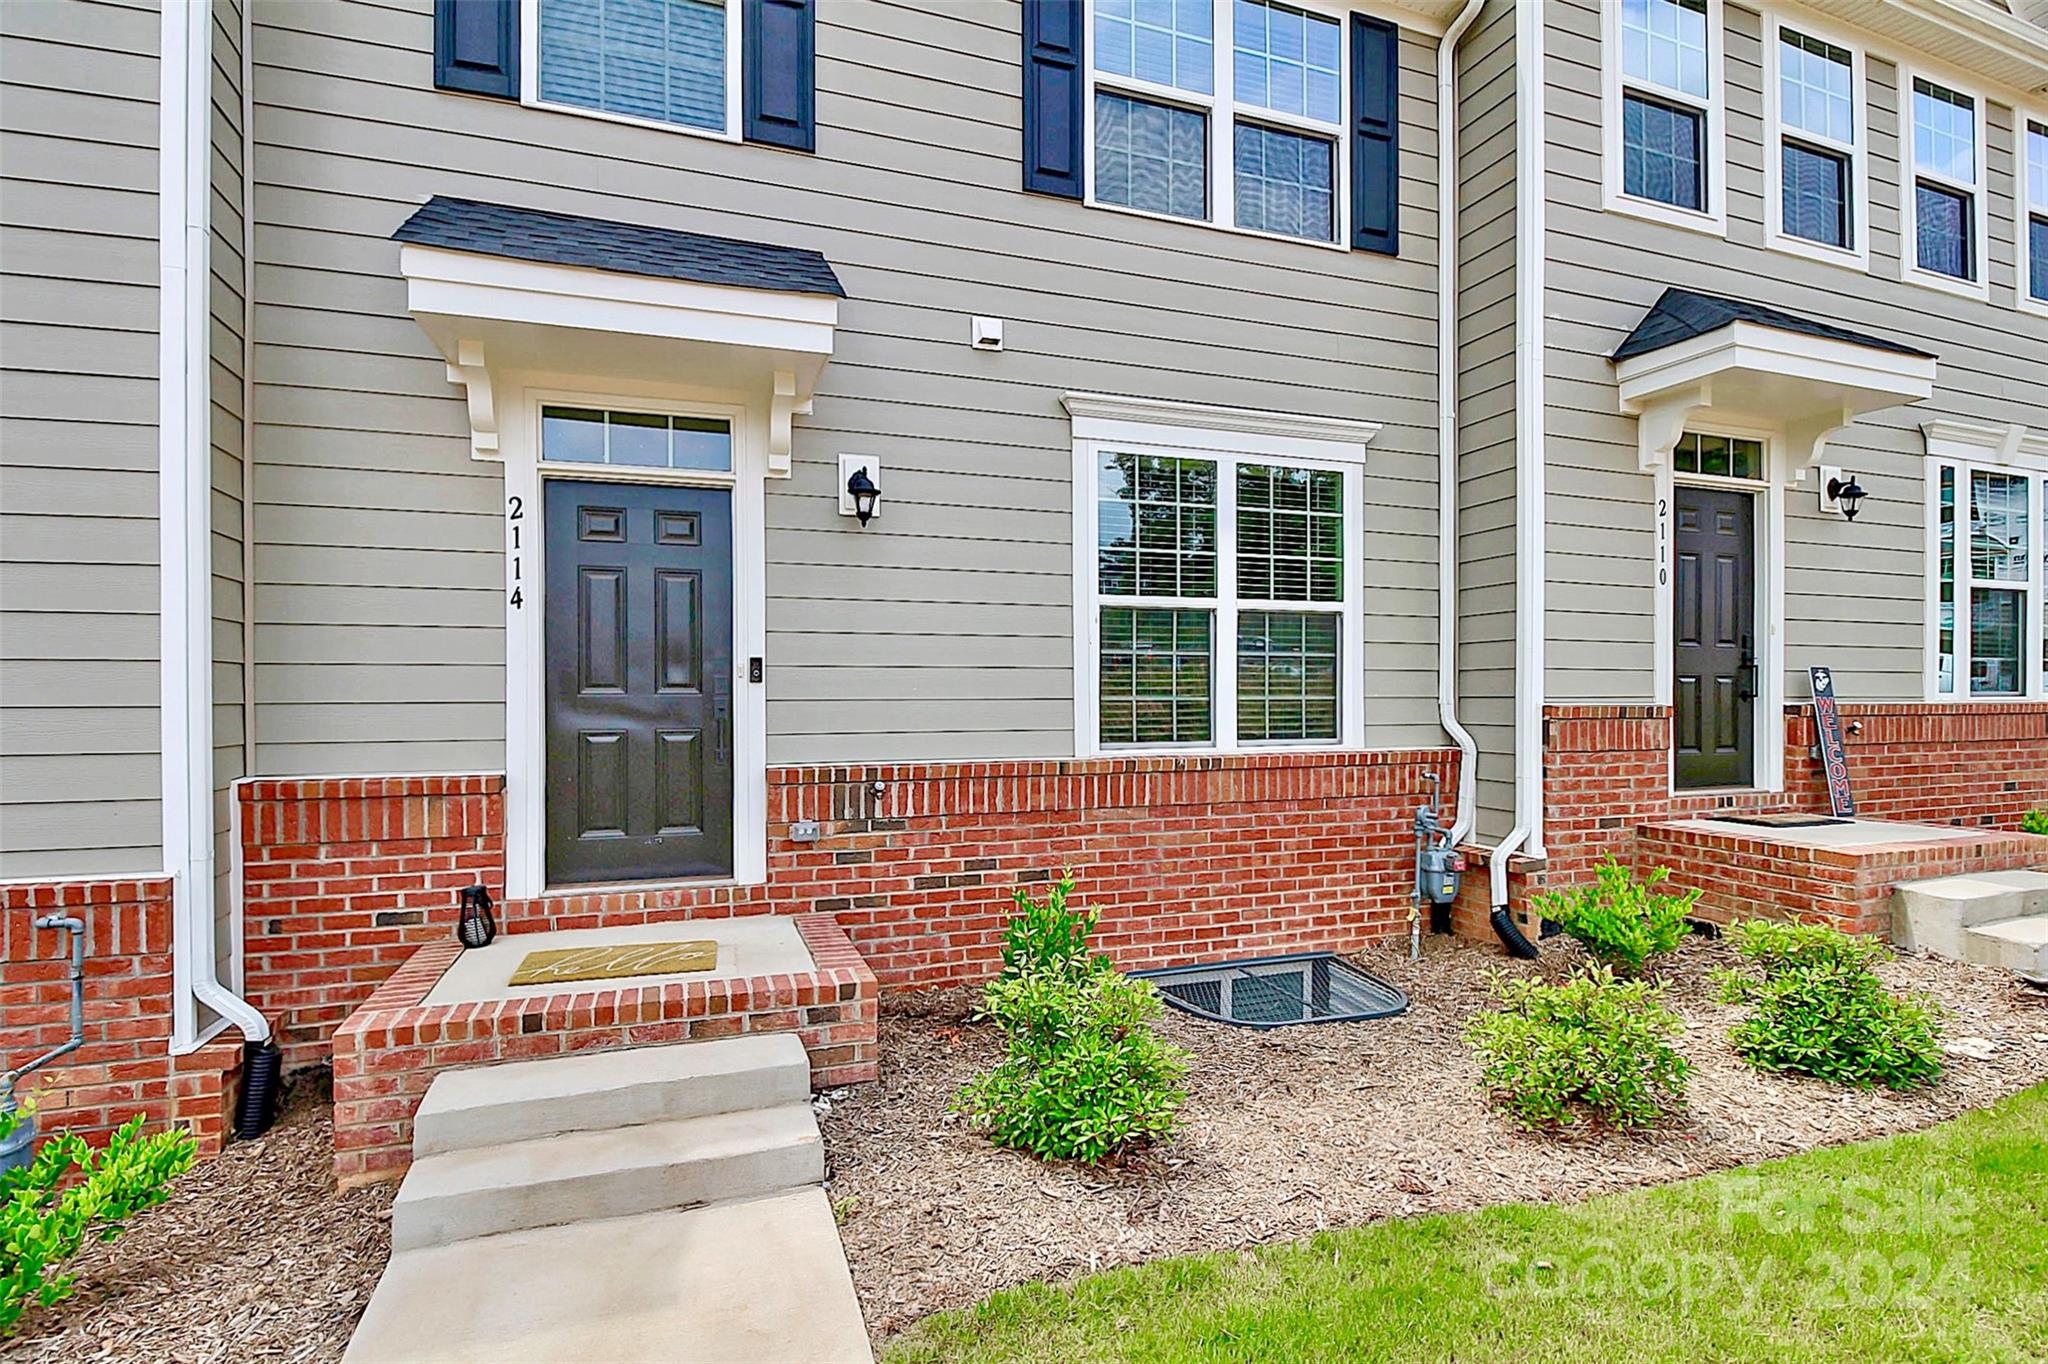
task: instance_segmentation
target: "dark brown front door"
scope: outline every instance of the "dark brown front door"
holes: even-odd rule
[[[1747,786],[1754,784],[1754,701],[1756,696],[1754,495],[1746,492],[1679,485],[1675,490],[1674,579],[1674,720],[1675,784],[1680,788]]]
[[[730,875],[732,861],[732,578],[730,496],[725,490],[550,480],[546,486],[546,765],[547,877],[551,884]]]

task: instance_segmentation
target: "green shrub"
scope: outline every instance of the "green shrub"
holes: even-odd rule
[[[1184,1096],[1185,1054],[1160,1040],[1151,1027],[1161,1007],[1152,984],[1102,969],[1078,976],[1043,970],[997,978],[987,986],[982,1010],[1008,1033],[1007,1057],[992,1071],[965,1084],[955,1105],[997,1144],[1043,1157],[1094,1162],[1172,1134]]]
[[[71,1294],[76,1276],[58,1272],[89,1235],[105,1242],[118,1237],[128,1216],[165,1200],[170,1182],[192,1164],[195,1149],[190,1134],[178,1128],[144,1136],[140,1115],[119,1128],[105,1149],[95,1151],[77,1134],[60,1131],[44,1140],[29,1164],[0,1176],[0,1335],[9,1334],[30,1305],[51,1306]],[[14,1128],[19,1117],[0,1118],[0,1137]]]
[[[1483,1080],[1497,1102],[1528,1128],[1571,1127],[1587,1114],[1618,1128],[1635,1128],[1655,1122],[1681,1101],[1690,1066],[1669,1042],[1681,1029],[1680,1019],[1661,1003],[1666,985],[1617,978],[1607,965],[1589,964],[1558,985],[1531,978],[1496,977],[1492,988],[1500,1008],[1479,1014],[1468,1023],[1464,1036],[1480,1058]]]
[[[2029,810],[2022,816],[2021,827],[2024,832],[2040,835],[2048,835],[2048,809]]]
[[[1688,932],[1687,919],[1701,892],[1696,889],[1675,896],[1655,889],[1668,878],[1670,869],[1659,867],[1640,879],[1610,856],[1597,867],[1595,882],[1533,897],[1543,916],[1554,921],[1599,960],[1632,973],[1640,970],[1648,958],[1672,952]]]
[[[1044,902],[1034,900],[1023,885],[1016,887],[1011,896],[1017,912],[1006,930],[1002,951],[1001,979],[1012,979],[1026,974],[1049,973],[1080,979],[1112,968],[1107,957],[1090,953],[1087,942],[1099,918],[1095,909],[1069,910],[1067,903],[1076,883],[1071,872],[1065,872],[1050,888]]]
[[[1760,1069],[1805,1075],[1858,1088],[1880,1085],[1899,1091],[1934,1082],[1941,1069],[1941,1009],[1926,996],[1897,996],[1886,990],[1872,967],[1889,954],[1881,943],[1828,927],[1757,920],[1733,928],[1736,950],[1755,972],[1717,971],[1723,1001],[1749,1005],[1753,1012],[1730,1032],[1733,1049]]]

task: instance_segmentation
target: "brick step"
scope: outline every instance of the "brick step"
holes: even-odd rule
[[[1969,936],[1976,929],[1993,923],[2048,915],[2048,870],[2017,870],[1950,876],[1895,886],[1892,896],[1893,943],[1904,950],[1921,951],[1958,960],[1978,960],[1970,955]]]
[[[2048,980],[2048,913],[1978,925],[1967,930],[1964,945],[1965,960],[1985,965],[2004,967],[2036,980]]]
[[[414,1158],[566,1134],[802,1103],[810,1092],[810,1064],[804,1045],[794,1033],[750,1035],[709,1041],[602,1051],[446,1071],[435,1077],[416,1115],[413,1136]]]
[[[518,1230],[682,1208],[784,1191],[821,1182],[824,1173],[822,1141],[808,1102],[795,1102],[768,1108],[564,1134],[427,1156],[411,1165],[392,1208],[393,1252]]]

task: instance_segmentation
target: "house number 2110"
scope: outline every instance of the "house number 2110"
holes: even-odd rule
[[[514,609],[523,609],[524,604],[522,576],[522,528],[520,524],[524,513],[522,497],[514,495],[508,498],[508,518],[510,549],[510,566],[512,585],[509,602]]]

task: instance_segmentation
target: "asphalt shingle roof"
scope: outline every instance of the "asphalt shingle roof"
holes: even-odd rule
[[[1668,287],[1612,355],[1613,360],[1620,361],[1697,337],[1739,321],[1808,336],[1856,344],[1902,355],[1934,358],[1930,353],[1889,340],[1793,314],[1758,303],[1712,295]]]
[[[435,195],[393,233],[393,240],[532,261],[745,288],[846,296],[827,259],[816,251]]]

